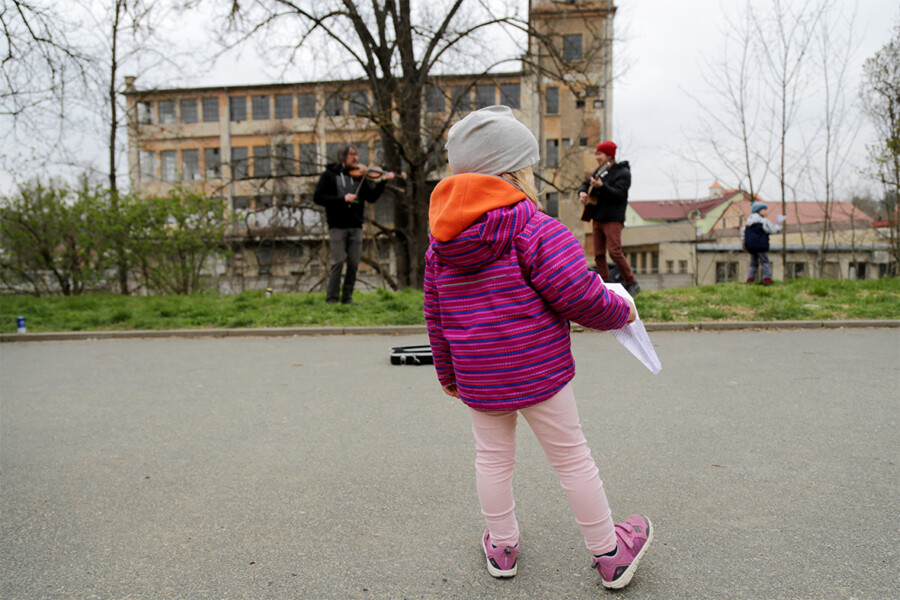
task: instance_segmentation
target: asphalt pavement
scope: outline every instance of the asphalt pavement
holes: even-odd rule
[[[899,599],[900,329],[817,329],[760,331],[650,332],[664,369],[655,377],[607,333],[573,334],[577,370],[574,385],[585,433],[597,460],[615,518],[642,511],[654,521],[657,535],[631,586],[616,594],[601,587],[557,479],[523,420],[514,489],[523,537],[517,577],[496,581],[487,574],[479,545],[483,527],[474,486],[474,446],[465,406],[441,393],[432,366],[390,366],[389,346],[426,343],[423,334],[85,340],[0,344],[0,596],[5,599],[551,599],[616,598],[669,599]]]

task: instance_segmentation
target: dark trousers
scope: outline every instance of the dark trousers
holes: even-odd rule
[[[763,280],[771,280],[771,270],[770,261],[768,257],[768,252],[756,252],[750,251],[751,257],[748,275],[748,281],[754,281],[756,277],[758,269],[761,267]]]
[[[607,251],[611,259],[619,268],[626,286],[635,283],[634,275],[622,250],[621,241],[621,233],[624,227],[622,223],[612,221],[608,222],[593,221],[593,242],[596,270],[604,281],[609,281],[609,270],[606,258]]]
[[[350,302],[352,298],[359,262],[360,264],[363,233],[361,228],[353,228],[345,229],[333,228],[329,230],[331,263],[326,300],[333,303],[339,300],[343,302]],[[341,289],[341,275],[345,261],[347,267],[342,290]]]

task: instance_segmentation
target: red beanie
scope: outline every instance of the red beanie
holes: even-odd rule
[[[602,152],[614,160],[617,147],[612,141],[604,141],[597,146],[596,151],[598,152]]]

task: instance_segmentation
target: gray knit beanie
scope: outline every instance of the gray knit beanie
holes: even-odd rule
[[[491,175],[513,172],[537,163],[540,159],[538,143],[531,131],[515,118],[509,107],[496,105],[481,109],[471,113],[451,127],[448,133],[447,147],[450,170],[453,174],[472,173]]]

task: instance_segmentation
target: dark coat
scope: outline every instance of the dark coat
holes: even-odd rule
[[[770,247],[769,234],[765,231],[762,223],[759,222],[746,226],[744,234],[744,244],[747,250],[751,252],[768,252]]]
[[[630,167],[628,161],[613,164],[606,175],[602,178],[604,185],[591,191],[591,196],[596,198],[597,202],[592,217],[593,221],[606,222],[617,222],[624,223],[631,179]],[[588,176],[579,188],[578,193],[587,192],[590,186],[590,179]]]
[[[361,228],[363,223],[364,202],[375,203],[383,192],[385,187],[384,181],[372,186],[368,181],[360,185],[361,179],[354,179],[349,176],[340,163],[335,163],[327,166],[321,175],[314,192],[314,203],[326,208],[326,217],[329,228],[338,228],[342,229]],[[353,203],[347,203],[343,197],[348,193],[357,193],[357,201]]]

